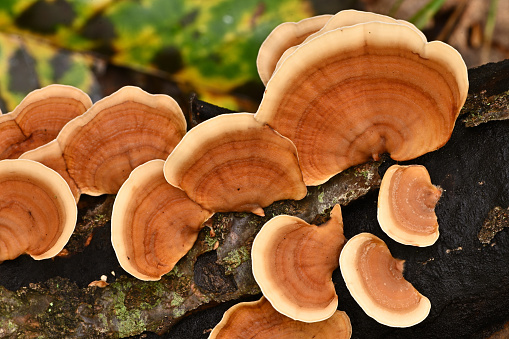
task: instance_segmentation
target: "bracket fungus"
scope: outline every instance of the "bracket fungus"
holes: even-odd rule
[[[256,62],[259,75],[262,82],[266,85],[276,68],[276,64],[287,49],[292,47],[301,43],[311,34],[321,29],[324,25],[333,15],[321,15],[303,19],[298,22],[286,22],[279,25],[269,34],[260,47]]]
[[[81,193],[94,195],[115,194],[134,168],[152,159],[165,159],[186,132],[185,117],[175,100],[166,95],[151,95],[137,87],[127,86],[97,102],[84,114],[70,121],[62,130],[55,140],[34,150],[25,153],[20,157],[38,161],[58,171],[67,181],[77,201]]]
[[[466,99],[468,87],[467,70],[461,55],[450,46],[438,41],[428,42],[413,28],[405,24],[380,22],[376,21],[337,28],[321,34],[301,45],[282,62],[267,84],[265,93],[255,118],[292,140],[297,148],[305,183],[309,185],[318,185],[351,166],[373,159],[378,159],[380,154],[388,152],[394,160],[408,160],[437,149],[445,144],[450,137],[458,114]]]
[[[148,162],[134,169],[117,194],[113,207],[111,223],[112,231],[112,243],[117,257],[122,267],[129,273],[139,279],[146,280],[159,280],[161,276],[172,270],[174,266],[187,252],[193,245],[204,222],[211,217],[212,213],[205,210],[188,198],[183,191],[167,183],[163,174],[164,160],[157,159]]]
[[[206,209],[213,212],[252,212],[259,215],[264,215],[263,208],[278,200],[290,199],[299,200],[305,197],[307,190],[303,181],[296,150],[292,142],[269,127],[256,121],[251,113],[235,113],[215,117],[202,123],[191,129],[168,157],[165,163],[164,176],[169,183],[184,190],[191,199]]]
[[[401,166],[393,165],[386,172],[381,183],[378,200],[378,221],[383,231],[394,240],[403,244],[423,247],[433,245],[439,237],[439,231],[437,217],[434,211],[436,205],[441,196],[442,190],[432,184],[429,174],[425,167],[420,165]]]
[[[39,260],[53,257],[61,251],[73,232],[77,218],[77,208],[71,192],[67,184],[58,173],[47,167],[34,161],[17,159],[0,161],[0,261],[13,259],[24,253],[31,255],[34,259]]]
[[[319,226],[309,224],[300,218],[284,215],[274,217],[265,224],[255,238],[252,248],[252,263],[253,275],[264,295],[276,310],[292,319],[307,322],[315,322],[327,319],[337,310],[338,300],[332,280],[332,273],[338,266],[339,255],[345,241],[340,205],[336,205],[331,212],[331,220]]]
[[[422,321],[428,316],[431,306],[430,300],[418,292],[403,276],[404,261],[393,258],[386,244],[379,238],[369,233],[361,233],[348,240],[343,249],[340,256],[340,269],[346,285],[352,296],[369,317],[373,318],[380,323],[392,327],[410,327]]]
[[[70,86],[54,84],[35,90],[28,94],[12,112],[0,116],[0,159],[10,159],[17,158],[23,153],[27,151],[43,145],[56,138],[60,131],[67,122],[84,113],[92,104],[90,97],[80,89]]]
[[[335,311],[331,317],[324,321],[312,323],[307,323],[293,320],[277,312],[263,296],[260,300],[251,302],[243,302],[233,306],[225,312],[222,319],[215,327],[210,334],[209,339],[232,338],[255,338],[260,339],[265,338],[270,339],[274,338],[305,339],[311,338],[332,339],[350,339],[352,332],[350,320],[346,313],[342,311]]]

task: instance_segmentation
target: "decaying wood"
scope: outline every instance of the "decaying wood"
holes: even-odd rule
[[[490,211],[496,206],[509,207],[509,147],[509,121],[497,121],[470,128],[458,123],[450,142],[441,149],[408,163],[424,164],[429,170],[433,183],[445,190],[437,208],[441,236],[435,245],[423,249],[397,244],[382,233],[376,221],[376,197],[380,176],[393,161],[389,159],[358,166],[341,173],[323,185],[309,189],[309,195],[301,201],[285,201],[275,203],[266,209],[266,217],[240,213],[217,214],[204,228],[193,248],[170,273],[157,282],[142,282],[130,276],[120,268],[109,243],[108,201],[101,197],[80,212],[88,233],[68,250],[71,255],[37,263],[26,256],[0,264],[0,337],[129,337],[145,332],[167,333],[166,337],[206,338],[208,329],[213,325],[207,315],[215,313],[215,322],[221,314],[214,308],[188,318],[195,310],[260,293],[251,273],[250,247],[255,235],[265,221],[278,214],[296,215],[310,222],[322,222],[335,203],[342,203],[346,238],[363,231],[371,232],[385,240],[394,256],[405,259],[405,277],[415,285],[419,291],[430,298],[432,305],[430,316],[423,323],[408,329],[394,329],[379,324],[365,314],[349,295],[338,271],[333,276],[339,298],[339,309],[346,311],[352,321],[354,338],[374,338],[485,337],[501,328],[509,318],[509,235],[506,229],[499,231],[488,244],[481,243],[477,236]],[[493,119],[489,112],[490,101],[508,100],[509,65],[508,61],[470,70],[471,88],[462,119],[469,120],[472,114],[482,116],[483,121]],[[108,276],[107,287],[88,287],[89,283],[100,278],[104,274]],[[200,317],[209,319],[208,323],[196,322]],[[79,241],[89,241],[89,246],[80,246]],[[95,219],[89,212],[95,210],[98,215]],[[182,325],[186,332],[177,332]],[[180,321],[179,326],[168,331]]]

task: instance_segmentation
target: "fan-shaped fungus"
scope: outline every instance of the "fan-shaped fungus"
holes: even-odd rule
[[[92,104],[91,100],[88,95],[79,89],[71,86],[53,84],[40,89],[35,90],[28,94],[12,112],[0,116],[0,159],[17,158],[23,153],[29,150],[34,149],[56,138],[63,126],[69,121],[85,112]]]
[[[314,33],[323,27],[326,22],[333,16],[331,15],[322,15],[304,19],[298,22],[286,22],[279,25],[270,33],[260,47],[256,62],[259,75],[265,86],[275,70],[277,62],[286,50],[291,47],[302,43],[310,34]]]
[[[164,95],[151,95],[136,87],[127,86],[95,103],[86,113],[70,121],[62,130],[57,139],[35,150],[25,153],[21,157],[41,162],[58,171],[68,182],[77,201],[81,193],[92,195],[115,194],[134,168],[152,159],[165,159],[186,132],[186,124],[184,116],[179,106],[171,97]]]
[[[235,113],[216,117],[199,124],[188,132],[166,160],[164,170],[165,179],[171,184],[184,190],[190,198],[206,209],[213,212],[243,211],[263,215],[263,208],[278,200],[289,199],[299,200],[305,197],[307,190],[303,182],[295,147],[292,142],[267,126],[256,121],[251,113]]]
[[[346,313],[342,311],[335,311],[331,317],[324,321],[312,323],[307,323],[293,320],[277,312],[263,296],[260,300],[252,302],[244,302],[235,305],[225,312],[222,319],[211,332],[209,339],[231,338],[252,338],[260,339],[265,338],[269,339],[276,338],[303,339],[313,338],[330,339],[347,339],[351,337],[352,331],[350,320]]]
[[[434,209],[442,193],[441,189],[432,185],[429,174],[424,166],[417,165],[405,166],[393,165],[386,172],[381,183],[378,200],[378,220],[382,230],[394,240],[403,244],[418,246],[429,246],[435,243],[439,235],[437,218]]]
[[[321,226],[311,225],[299,218],[286,215],[277,216],[266,223],[255,238],[252,248],[252,262],[253,274],[264,295],[276,310],[292,319],[307,322],[321,321],[328,318],[336,311],[338,302],[332,279],[332,273],[338,266],[339,255],[345,241],[343,234],[343,226],[340,206],[336,205],[331,212],[331,219]]]
[[[117,194],[113,208],[111,224],[112,228],[112,243],[118,259],[122,267],[129,273],[142,280],[159,280],[161,276],[171,271],[180,258],[184,256],[193,245],[204,222],[211,217],[212,213],[205,210],[189,199],[183,191],[169,184],[164,178],[163,171],[164,161],[159,159],[150,161],[136,168],[122,186]]]
[[[67,184],[58,173],[43,165],[34,161],[17,159],[0,161],[0,261],[14,259],[25,252],[38,260],[54,257],[62,250],[73,232],[77,217],[77,208],[71,192]]]
[[[317,31],[311,34],[304,39],[301,44],[305,43],[314,38],[324,33],[337,28],[340,28],[357,24],[375,21],[390,23],[399,23],[408,26],[413,29],[426,41],[425,35],[411,23],[403,20],[397,20],[387,16],[379,14],[354,10],[344,10],[337,13],[333,16]],[[278,69],[283,60],[299,47],[296,43],[295,45],[286,49],[277,62],[276,69]]]
[[[412,159],[443,146],[450,137],[458,114],[466,98],[468,84],[466,67],[459,53],[451,47],[441,42],[426,42],[416,30],[406,25],[397,23],[369,22],[328,31],[301,45],[284,60],[267,85],[265,93],[255,118],[269,125],[295,143],[306,185],[315,185],[325,182],[332,176],[353,165],[378,158],[380,153],[389,152],[392,158],[398,160]]]
[[[380,323],[391,327],[407,327],[415,325],[425,319],[429,313],[431,306],[429,299],[419,293],[403,276],[404,261],[393,258],[385,243],[377,237],[368,233],[361,233],[350,239],[345,245],[340,256],[340,268],[347,287],[352,296],[366,313]]]

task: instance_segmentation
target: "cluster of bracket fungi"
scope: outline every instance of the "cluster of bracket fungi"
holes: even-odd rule
[[[159,280],[190,250],[205,222],[216,212],[250,212],[264,216],[263,208],[278,200],[305,198],[308,186],[318,185],[347,168],[389,153],[395,161],[410,160],[443,146],[450,138],[457,116],[466,99],[468,84],[466,67],[458,52],[442,42],[427,42],[425,36],[410,23],[376,14],[349,10],[332,15],[320,16],[277,26],[260,48],[257,65],[266,90],[257,112],[222,115],[203,122],[186,133],[185,117],[176,102],[166,95],[152,95],[134,87],[126,87],[93,104],[86,94],[70,86],[52,85],[29,94],[14,111],[0,118],[1,157],[0,166],[0,262],[26,253],[39,260],[55,256],[64,247],[76,224],[76,204],[81,195],[117,194],[112,213],[112,242],[119,262],[127,272],[142,280]],[[403,261],[393,258],[383,240],[365,232],[345,240],[340,205],[333,207],[329,221],[317,227],[292,216],[278,216],[265,223],[252,245],[253,274],[265,296],[258,302],[238,304],[228,311],[209,337],[232,337],[253,332],[252,322],[260,323],[259,336],[297,333],[324,338],[349,338],[353,332],[347,314],[339,310],[331,273],[339,266],[349,291],[367,314],[386,326],[409,327],[425,319],[430,309],[430,302],[402,277]],[[426,169],[421,166],[396,166],[387,171],[380,189],[378,218],[382,229],[392,238],[408,245],[429,246],[439,237],[434,207],[442,192],[431,184]]]

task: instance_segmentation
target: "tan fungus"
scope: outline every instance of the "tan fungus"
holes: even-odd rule
[[[282,215],[275,217],[267,222],[256,236],[252,248],[252,262],[253,274],[264,295],[276,310],[292,319],[307,322],[315,322],[327,319],[337,310],[338,300],[332,280],[332,273],[338,266],[339,255],[345,241],[340,205],[336,205],[331,212],[331,219],[323,225],[318,226],[309,224],[297,217]]]
[[[340,267],[343,278],[350,293],[366,314],[382,324],[393,327],[407,327],[412,326],[422,321],[428,316],[431,306],[430,300],[418,292],[403,276],[404,261],[393,258],[385,243],[377,237],[368,233],[361,233],[351,238],[345,245],[340,256]]]

